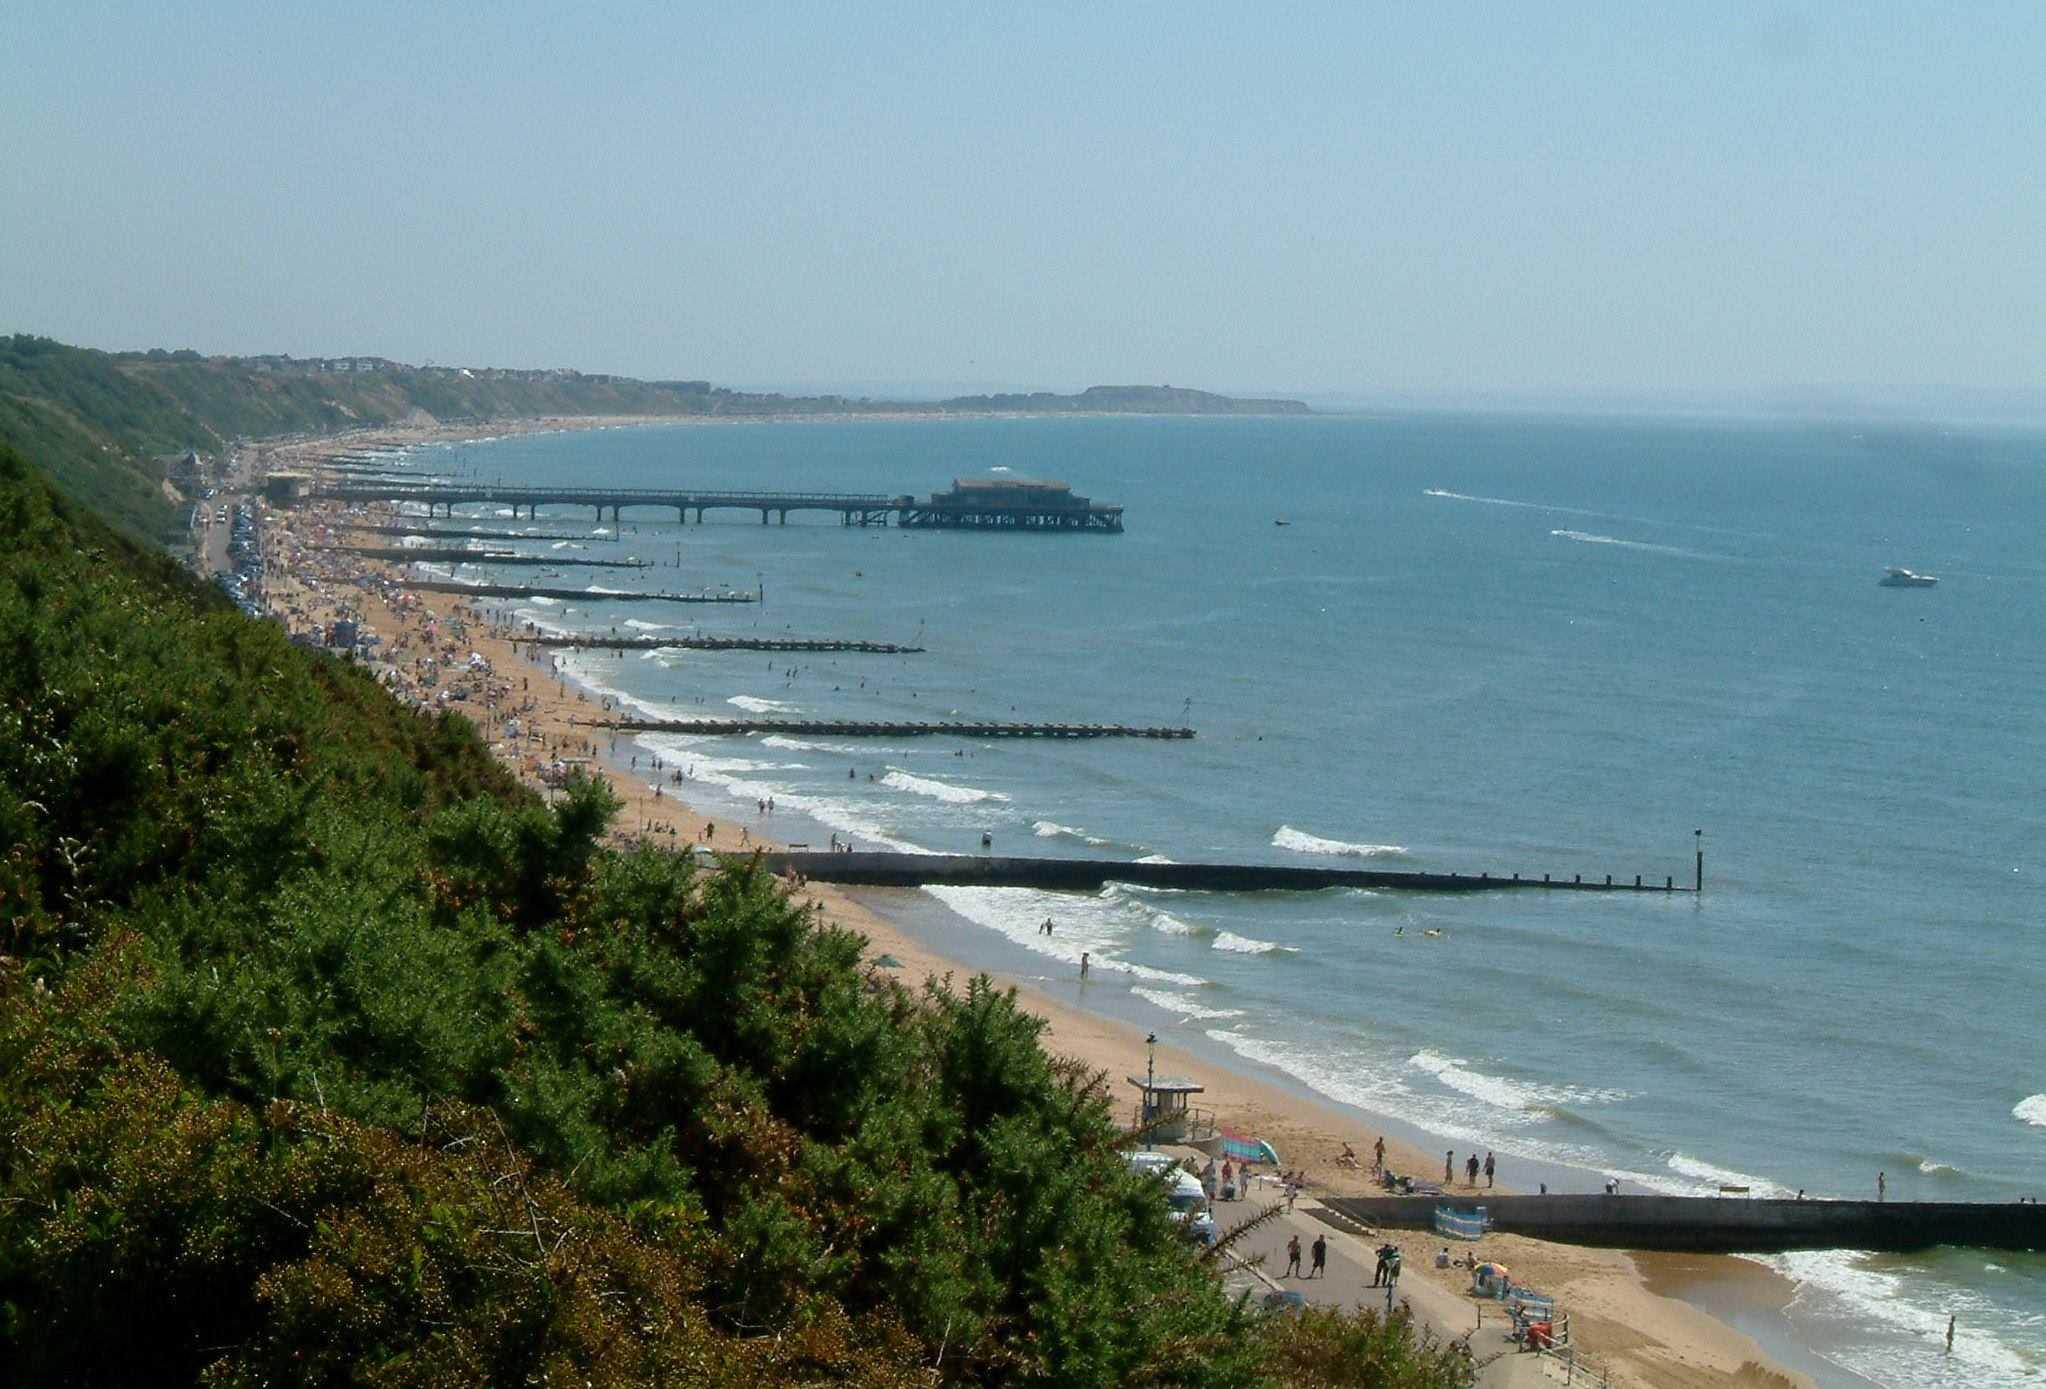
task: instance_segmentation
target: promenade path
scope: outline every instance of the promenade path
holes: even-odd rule
[[[1315,1217],[1318,1201],[1302,1196],[1290,1214],[1283,1213],[1247,1235],[1230,1252],[1242,1258],[1265,1257],[1256,1270],[1228,1275],[1233,1288],[1255,1280],[1254,1303],[1266,1288],[1279,1287],[1300,1292],[1311,1304],[1345,1308],[1367,1306],[1383,1311],[1386,1290],[1371,1286],[1376,1244]],[[1412,1232],[1387,1232],[1387,1238],[1402,1247],[1408,1274],[1400,1280],[1394,1302],[1406,1301],[1418,1321],[1445,1342],[1469,1336],[1474,1358],[1480,1366],[1476,1382],[1485,1389],[1543,1389],[1563,1383],[1563,1373],[1540,1356],[1515,1352],[1506,1336],[1510,1324],[1501,1311],[1496,1324],[1489,1313],[1480,1329],[1474,1303],[1414,1274],[1419,1262],[1441,1247]],[[1217,1225],[1224,1231],[1270,1206],[1284,1204],[1273,1187],[1261,1184],[1247,1200],[1214,1204]],[[1311,1269],[1311,1247],[1317,1234],[1328,1237],[1328,1264],[1323,1277],[1285,1277],[1287,1240],[1296,1234],[1302,1243],[1302,1269]]]

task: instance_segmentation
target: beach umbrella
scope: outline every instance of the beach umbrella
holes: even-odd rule
[[[1508,1271],[1505,1266],[1495,1263],[1486,1263],[1478,1266],[1474,1273],[1481,1277],[1494,1277],[1505,1279],[1508,1275]]]
[[[1262,1154],[1261,1160],[1267,1161],[1276,1168],[1282,1167],[1280,1158],[1274,1146],[1267,1141],[1259,1139],[1258,1146]]]

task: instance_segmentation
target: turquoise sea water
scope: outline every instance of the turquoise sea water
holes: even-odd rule
[[[1129,533],[1115,538],[848,530],[829,517],[764,528],[736,512],[698,527],[647,511],[576,544],[660,560],[648,571],[562,570],[568,585],[766,588],[762,608],[523,603],[525,618],[558,627],[925,639],[921,657],[586,652],[568,660],[576,675],[658,711],[1193,723],[1196,741],[1068,744],[644,739],[691,770],[705,804],[777,797],[776,835],[939,849],[1099,854],[1688,879],[1694,827],[1704,829],[1709,881],[1703,898],[1502,894],[1457,899],[1346,892],[1302,896],[946,890],[950,954],[1069,988],[1081,949],[1096,961],[1086,1002],[1192,1046],[1274,1067],[1329,1098],[1516,1160],[1667,1189],[1871,1194],[1880,1170],[1894,1199],[2046,1196],[2046,435],[1529,418],[1325,418],[1291,420],[1036,419],[660,428],[530,437],[414,453],[411,468],[490,480],[924,492],[1001,467],[1127,505]],[[1805,1283],[1791,1320],[1827,1356],[1886,1384],[2038,1384],[2046,1374],[2046,1258],[1947,1253],[1907,1259],[1815,1254],[1778,1262]],[[1931,591],[1877,587],[1892,562],[1943,576]],[[592,530],[589,514],[559,510],[540,528]],[[1955,1359],[1937,1353],[1948,1314],[1962,1325]]]

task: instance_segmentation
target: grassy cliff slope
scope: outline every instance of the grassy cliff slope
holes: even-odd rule
[[[545,806],[500,773],[465,722],[401,708],[354,668],[297,648],[93,518],[3,446],[0,453],[0,980],[0,1384],[359,1384],[1462,1385],[1462,1364],[1369,1317],[1258,1324],[1232,1305],[1163,1214],[1160,1192],[1125,1171],[1098,1081],[1044,1054],[1035,1023],[990,985],[914,993],[867,973],[859,938],[820,926],[752,872],[708,872],[656,850],[602,849],[609,794],[590,783]]]

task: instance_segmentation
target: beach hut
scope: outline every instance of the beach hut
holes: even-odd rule
[[[1132,1076],[1127,1077],[1130,1084],[1138,1088],[1142,1097],[1137,1112],[1137,1124],[1147,1130],[1152,1142],[1199,1144],[1215,1137],[1214,1119],[1210,1112],[1191,1107],[1190,1097],[1204,1092],[1204,1085],[1184,1076]]]

